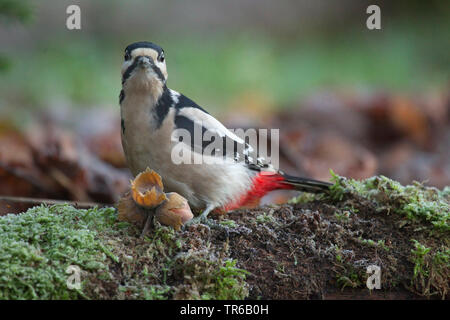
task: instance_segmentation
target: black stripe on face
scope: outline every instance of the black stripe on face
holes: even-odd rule
[[[138,67],[139,63],[139,59],[140,55],[134,59],[134,60],[132,64],[127,68],[122,77],[122,86],[131,75],[134,70]],[[153,71],[157,76],[159,80],[165,83],[165,78],[160,69],[154,63],[152,58],[148,56],[145,56],[150,59],[150,65]]]
[[[160,81],[165,82],[165,78],[160,69],[153,63],[152,62],[151,66],[153,70],[157,75],[160,80]]]
[[[135,59],[133,63],[127,68],[122,77],[122,86],[126,81],[131,75],[131,74],[138,65],[138,63],[136,59]]]

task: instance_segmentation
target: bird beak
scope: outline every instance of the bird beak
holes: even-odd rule
[[[140,56],[136,58],[137,60],[138,65],[144,68],[146,68],[150,67],[153,63],[153,59],[151,57],[145,56]]]

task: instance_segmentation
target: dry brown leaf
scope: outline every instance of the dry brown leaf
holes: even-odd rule
[[[390,119],[394,126],[398,130],[409,137],[413,141],[422,146],[425,145],[429,138],[428,121],[424,111],[417,106],[412,100],[402,97],[397,97],[392,99],[392,105],[390,115]]]

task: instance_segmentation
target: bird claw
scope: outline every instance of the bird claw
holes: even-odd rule
[[[186,222],[183,226],[183,228],[185,228],[191,225],[198,224],[203,224],[210,225],[212,222],[206,217],[208,216],[201,215],[196,217]]]
[[[212,206],[208,206],[202,213],[202,214],[188,221],[184,224],[183,229],[191,225],[196,224],[204,224],[210,226],[216,224],[210,220],[212,219],[208,219],[208,214],[216,207]]]

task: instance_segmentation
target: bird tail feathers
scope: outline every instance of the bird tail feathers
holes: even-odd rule
[[[293,176],[282,173],[279,174],[284,178],[283,183],[291,187],[295,190],[312,193],[327,193],[332,185],[331,183],[326,182],[312,179]]]

